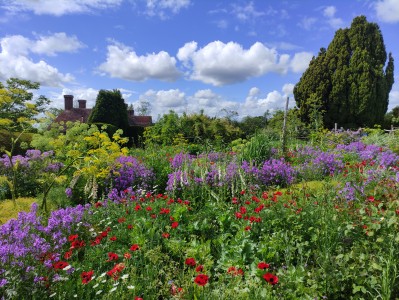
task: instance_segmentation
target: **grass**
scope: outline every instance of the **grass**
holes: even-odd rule
[[[16,201],[16,205],[15,207],[12,200],[4,200],[0,202],[0,225],[5,223],[9,220],[13,218],[17,218],[19,212],[23,211],[27,212],[30,211],[31,205],[38,200],[35,198],[31,198],[25,197],[27,198],[18,198]]]

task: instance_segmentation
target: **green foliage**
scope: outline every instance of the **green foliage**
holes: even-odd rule
[[[305,123],[310,124],[317,130],[323,126],[327,128],[334,128],[334,122],[346,128],[370,126],[383,123],[384,117],[387,110],[389,94],[394,81],[393,71],[394,71],[393,57],[389,53],[388,62],[382,35],[378,25],[374,23],[369,23],[363,15],[354,19],[350,28],[339,29],[335,35],[327,50],[322,47],[317,57],[314,57],[294,89],[295,98],[301,118]]]
[[[126,133],[129,126],[128,119],[127,108],[121,93],[119,90],[100,90],[97,97],[95,105],[89,117],[88,122],[90,124],[99,124],[101,127],[101,124],[109,124],[113,126],[117,129],[121,129]],[[108,132],[111,136],[116,130],[113,129]]]
[[[263,129],[267,127],[268,122],[269,114],[267,111],[263,116],[257,116],[253,117],[249,116],[244,117],[241,121],[236,123],[237,127],[241,130],[241,137],[243,138],[247,138],[253,135],[258,131]]]
[[[280,143],[280,138],[278,134],[274,132],[265,130],[255,134],[249,141],[244,144],[244,145],[240,150],[239,155],[240,159],[249,162],[254,162],[255,164],[259,164],[264,161],[271,158],[273,151],[273,147],[276,151]]]
[[[48,194],[52,188],[61,185],[67,185],[74,190],[74,199],[77,203],[86,198],[94,200],[101,196],[105,189],[104,182],[109,173],[110,167],[117,157],[127,154],[128,150],[122,147],[128,140],[121,137],[121,131],[117,130],[111,139],[106,132],[106,126],[103,126],[100,131],[96,126],[78,122],[66,122],[67,131],[63,134],[63,126],[56,124],[49,130],[33,136],[32,145],[42,150],[53,150],[55,154],[56,159],[64,164],[63,168],[55,174],[43,174],[43,181],[46,185],[43,197],[43,209],[46,205],[46,199]]]
[[[35,122],[35,119],[38,114],[44,112],[46,105],[50,102],[47,98],[43,96],[33,99],[33,94],[30,90],[36,90],[40,87],[39,83],[13,78],[11,78],[6,81],[7,85],[5,87],[0,82],[0,131],[6,131],[7,135],[4,136],[10,138],[10,147],[6,149],[0,149],[2,153],[4,151],[9,158],[11,162],[12,177],[10,186],[12,198],[15,201],[17,194],[17,165],[13,165],[11,159],[18,145],[22,148],[24,146],[20,144],[22,135],[27,131],[33,131],[32,126]]]
[[[145,129],[144,135],[146,145],[154,144],[161,145],[176,145],[184,141],[196,144],[201,144],[205,147],[210,144],[211,146],[220,147],[237,138],[240,134],[240,130],[236,127],[227,119],[211,118],[202,113],[196,114],[179,116],[173,111],[168,112],[170,113],[164,115],[152,126]]]

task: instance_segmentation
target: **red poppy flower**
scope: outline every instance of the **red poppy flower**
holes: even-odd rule
[[[122,223],[126,221],[126,218],[123,217],[118,219],[118,223]]]
[[[234,204],[238,204],[238,199],[235,197],[232,198],[232,203]]]
[[[94,271],[93,270],[86,272],[82,272],[81,274],[82,284],[86,284],[90,282],[92,279],[92,275],[93,277]]]
[[[133,225],[129,224],[127,225],[127,229],[129,229],[129,230],[133,229]]]
[[[146,208],[147,211],[152,211],[152,207],[149,206],[147,207]]]
[[[267,273],[263,275],[263,277],[269,284],[274,285],[278,283],[278,277],[270,273]]]
[[[101,237],[105,238],[103,237],[107,237],[108,233],[108,231],[103,231],[100,233]]]
[[[107,260],[108,262],[111,261],[118,260],[119,257],[116,253],[110,252],[108,254],[109,259]]]
[[[258,262],[258,269],[263,269],[261,270],[266,269],[270,267],[270,265],[264,262],[260,262],[259,264]]]
[[[83,240],[81,241],[76,240],[72,242],[71,245],[70,249],[77,249],[81,248],[85,246],[85,242]]]
[[[242,218],[242,214],[239,212],[235,212],[235,214],[236,218],[241,219]]]
[[[185,264],[189,266],[195,266],[196,264],[196,262],[194,258],[188,258],[185,260]]]
[[[168,233],[162,233],[162,237],[165,238],[169,238],[170,236],[170,234]]]
[[[250,231],[251,230],[251,226],[247,226],[243,229],[246,231]]]
[[[102,237],[100,236],[98,238],[97,236],[94,240],[93,239],[90,243],[91,246],[95,246],[101,243]]]
[[[76,235],[70,235],[68,238],[69,241],[71,242],[75,241],[78,237],[78,234],[74,234]]]
[[[139,245],[137,244],[135,244],[131,246],[130,249],[132,251],[136,251],[140,249]]]
[[[151,218],[155,219],[157,216],[156,214],[153,214],[152,213]]]
[[[55,269],[63,269],[69,265],[67,262],[59,261],[55,263],[54,262],[53,267]]]
[[[170,213],[170,209],[166,208],[161,208],[160,213],[161,214],[169,214]]]
[[[101,207],[104,205],[100,202],[96,202],[95,205],[96,208]]]
[[[242,195],[244,195],[246,192],[247,191],[243,190],[239,193]]]
[[[179,224],[178,222],[173,222],[171,225],[172,228],[177,228]]]
[[[134,299],[135,300],[143,300],[143,298],[141,297],[136,296]]]
[[[109,239],[112,241],[116,241],[117,239],[117,237],[115,236],[113,236]]]
[[[200,275],[197,275],[195,279],[194,280],[194,281],[197,285],[202,286],[206,285],[208,282],[209,277],[207,275],[203,274],[198,274]]]
[[[141,206],[138,204],[137,204],[134,209],[135,209],[135,211],[141,210]]]
[[[204,268],[204,266],[202,265],[198,265],[195,270],[197,273],[202,272],[203,272]]]
[[[124,254],[124,258],[126,259],[130,259],[131,258],[131,254],[127,252]]]
[[[72,254],[72,251],[67,251],[64,255],[64,259],[68,259],[71,258]]]

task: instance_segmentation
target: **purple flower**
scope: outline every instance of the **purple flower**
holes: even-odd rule
[[[69,186],[67,189],[66,187],[65,193],[68,198],[71,198],[73,194],[73,192],[71,188]]]

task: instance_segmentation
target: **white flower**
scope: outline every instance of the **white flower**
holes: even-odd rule
[[[106,272],[102,273],[99,277],[100,278],[104,277],[106,274]]]
[[[102,290],[100,290],[96,292],[96,295],[98,295],[102,293]]]
[[[69,265],[65,267],[64,266],[63,270],[66,271],[70,269],[71,269],[71,265]]]
[[[98,282],[97,284],[96,284],[92,287],[95,288],[99,286]]]
[[[54,293],[50,295],[49,298],[53,297],[57,294],[55,293]]]
[[[121,279],[124,280],[128,278],[129,276],[129,274],[123,274],[125,275],[121,276]]]
[[[117,282],[112,285],[115,287],[119,285],[119,282]]]
[[[134,289],[136,287],[134,286],[131,285],[127,286],[127,289]]]
[[[109,292],[110,293],[114,292],[117,288],[118,287],[116,287],[112,288]]]

